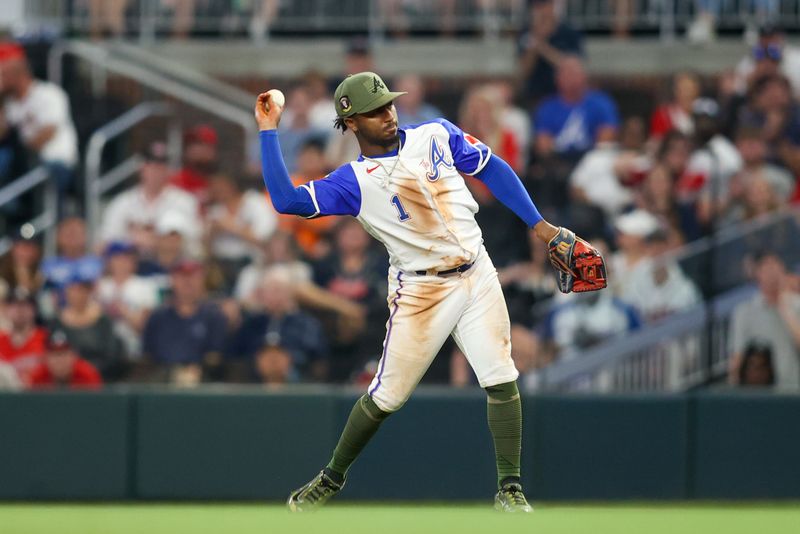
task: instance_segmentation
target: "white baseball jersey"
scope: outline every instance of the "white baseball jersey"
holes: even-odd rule
[[[312,216],[331,215],[351,215],[357,217],[367,231],[386,246],[392,266],[401,271],[447,270],[476,260],[482,245],[482,233],[473,216],[479,208],[460,174],[474,175],[482,170],[491,155],[490,148],[442,118],[415,126],[399,129],[400,144],[398,149],[376,157],[362,157],[340,167],[321,180],[311,182],[303,186],[309,192],[316,211]]]
[[[383,411],[396,411],[405,403],[445,341],[451,334],[473,368],[481,386],[487,387],[516,380],[518,373],[511,358],[510,321],[496,271],[482,244],[482,233],[474,218],[478,206],[460,174],[475,175],[485,167],[491,156],[490,148],[444,119],[439,119],[399,130],[400,142],[397,150],[375,157],[364,157],[340,167],[323,179],[301,186],[309,193],[314,212],[311,217],[325,215],[351,215],[357,217],[367,231],[386,246],[390,257],[387,331],[377,371],[368,390],[369,395]],[[439,276],[435,274],[469,263],[475,265],[457,274]],[[311,206],[306,203],[301,213],[309,213]]]

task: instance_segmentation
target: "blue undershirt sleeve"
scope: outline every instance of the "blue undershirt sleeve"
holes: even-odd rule
[[[266,130],[259,133],[261,149],[262,171],[264,182],[269,193],[274,207],[279,213],[292,214],[308,217],[318,214],[318,210],[312,200],[310,191],[304,186],[296,188],[292,183],[281,154],[277,130]]]
[[[481,171],[474,176],[483,182],[500,202],[510,209],[531,228],[543,219],[519,178],[510,166],[503,159],[493,154]]]
[[[273,130],[260,131],[260,136],[263,177],[274,207],[279,213],[294,214],[308,218],[330,215],[347,215],[358,216],[361,206],[361,191],[351,165],[345,165],[334,171],[323,179],[312,181],[294,188],[281,155],[277,132]]]

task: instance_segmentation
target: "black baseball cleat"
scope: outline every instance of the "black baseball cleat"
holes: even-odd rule
[[[291,493],[287,501],[287,506],[291,512],[301,512],[314,510],[325,504],[325,502],[341,490],[344,486],[344,481],[340,484],[327,475],[323,470],[312,480],[300,488]]]
[[[513,513],[526,513],[533,512],[533,508],[528,503],[525,497],[520,484],[515,482],[511,482],[503,485],[495,497],[494,509],[498,511]]]

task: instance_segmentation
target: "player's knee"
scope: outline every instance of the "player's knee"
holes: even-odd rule
[[[520,397],[516,381],[515,381],[505,383],[486,387],[485,389],[489,398],[493,401],[498,402],[507,402]]]
[[[377,421],[381,421],[388,417],[393,412],[381,409],[367,393],[361,397],[360,404],[369,417]]]

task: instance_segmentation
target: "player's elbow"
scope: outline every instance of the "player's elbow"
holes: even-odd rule
[[[270,200],[275,211],[281,214],[293,214],[292,209],[294,203],[291,195],[279,188],[273,187],[274,188],[267,187],[270,194],[269,195]],[[292,191],[288,192],[292,194]],[[265,184],[267,183],[265,179]]]
[[[314,209],[306,202],[296,199],[281,197],[272,197],[272,204],[277,213],[288,215],[297,215],[305,217],[314,215]]]
[[[271,201],[274,208],[278,213],[283,214],[292,214],[290,210],[291,208],[291,202],[284,198],[275,196],[271,196]]]

